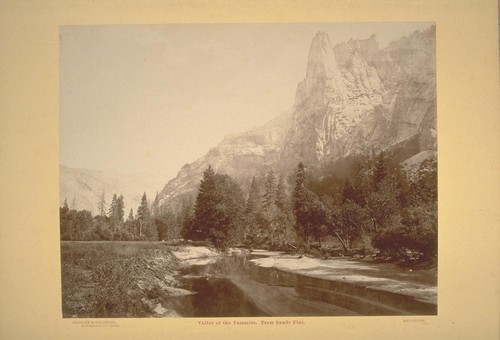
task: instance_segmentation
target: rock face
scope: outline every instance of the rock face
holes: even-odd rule
[[[218,172],[226,173],[245,186],[250,184],[251,178],[257,173],[266,171],[270,167],[276,166],[286,135],[287,127],[290,123],[290,112],[286,112],[260,128],[240,134],[226,136],[220,144],[212,149],[205,155],[194,162],[183,166],[175,178],[170,181],[158,195],[159,204],[163,205],[179,199],[187,195],[196,194],[205,169],[210,165]]]
[[[295,163],[299,160],[312,164],[344,156],[351,153],[363,152],[368,147],[381,142],[385,134],[383,127],[386,119],[383,113],[388,111],[390,104],[390,98],[379,77],[375,67],[369,65],[356,48],[365,44],[351,42],[342,47],[336,48],[340,50],[339,64],[334,50],[330,44],[328,36],[324,33],[318,33],[313,39],[310,50],[306,78],[298,85],[295,104],[293,111],[293,123],[291,128],[288,132],[287,137],[281,157],[282,161]]]
[[[159,195],[160,204],[168,204],[185,195],[196,193],[203,171],[210,165],[218,172],[226,173],[245,185],[250,181],[251,177],[271,167],[283,173],[293,170],[300,160],[312,167],[349,155],[382,150],[412,138],[418,138],[419,148],[417,152],[436,149],[436,92],[435,69],[435,26],[419,31],[392,43],[380,50],[375,34],[365,40],[352,40],[332,46],[326,33],[320,32],[313,38],[309,52],[305,79],[298,84],[295,101],[292,109],[260,128],[241,134],[227,137],[207,154],[193,163],[184,166],[175,178],[168,183]]]

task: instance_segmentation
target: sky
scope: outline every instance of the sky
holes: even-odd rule
[[[242,132],[264,124],[293,106],[297,84],[305,77],[308,52],[313,37],[319,31],[327,31],[332,45],[351,39],[366,39],[375,34],[382,49],[390,42],[419,29],[427,28],[431,23],[355,23],[351,24],[232,24],[60,26],[60,163],[68,167],[101,170],[110,170],[146,177],[160,188],[173,178],[184,164],[193,162],[219,143],[225,135]]]

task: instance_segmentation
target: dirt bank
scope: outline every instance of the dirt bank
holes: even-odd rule
[[[160,243],[92,242],[63,242],[61,249],[62,281],[62,307],[63,317],[143,317],[168,316],[171,312],[163,308],[159,302],[163,297],[183,295],[192,293],[178,287],[178,282],[174,277],[176,270],[182,263],[172,252],[170,248]]]

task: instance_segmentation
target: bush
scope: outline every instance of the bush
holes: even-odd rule
[[[403,227],[387,229],[374,237],[372,244],[382,252],[382,254],[392,257],[399,258],[405,257],[408,251],[421,253],[424,258],[430,258],[436,255],[437,249],[436,235],[435,231],[424,226],[401,226]]]

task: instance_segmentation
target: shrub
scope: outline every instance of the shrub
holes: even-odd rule
[[[373,245],[381,251],[385,255],[398,258],[405,257],[408,250],[409,252],[415,251],[421,253],[424,258],[430,258],[436,255],[437,248],[436,243],[436,236],[435,231],[424,226],[403,226],[401,227],[388,229],[376,235],[373,239]]]

